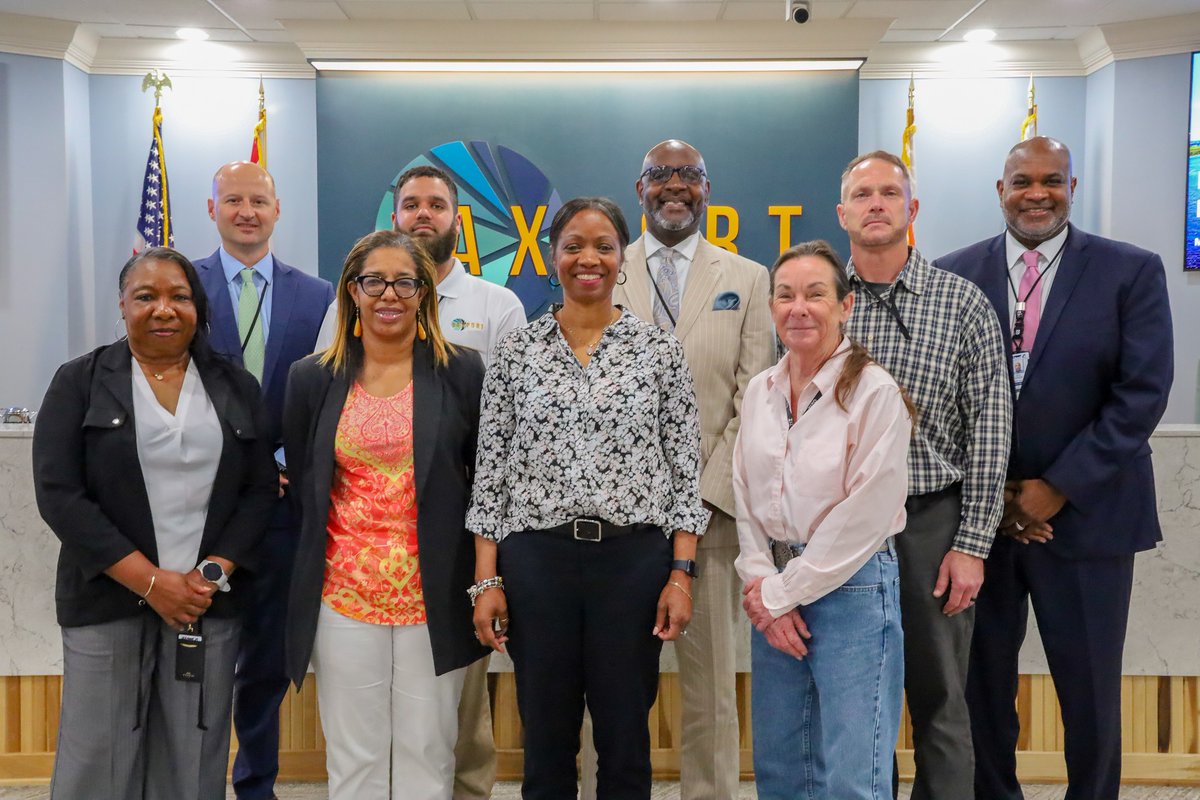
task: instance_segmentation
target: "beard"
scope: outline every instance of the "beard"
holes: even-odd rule
[[[429,237],[414,237],[430,256],[436,266],[439,266],[448,260],[453,256],[458,240],[458,231],[453,227],[445,233]]]
[[[682,231],[697,227],[699,216],[705,208],[704,203],[698,206],[689,206],[687,216],[680,219],[670,219],[663,215],[660,203],[657,209],[647,212],[659,229],[673,232]]]

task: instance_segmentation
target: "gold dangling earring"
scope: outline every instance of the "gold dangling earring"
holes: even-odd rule
[[[353,336],[360,339],[362,335],[362,326],[358,308],[356,306],[355,315],[355,321],[353,329]]]
[[[417,336],[420,341],[427,341],[427,333],[422,321],[422,316],[420,310],[417,311]]]

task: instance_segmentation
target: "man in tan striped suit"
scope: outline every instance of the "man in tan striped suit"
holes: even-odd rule
[[[775,342],[769,308],[769,276],[764,266],[710,244],[700,236],[699,229],[706,216],[710,185],[701,153],[683,141],[668,139],[647,152],[636,187],[646,218],[646,232],[626,249],[623,284],[616,287],[613,300],[639,317],[673,331],[682,343],[695,382],[702,432],[701,494],[713,517],[698,549],[693,616],[684,636],[676,641],[683,705],[681,800],[730,800],[738,795],[739,751],[735,685],[735,625],[745,624],[740,610],[741,588],[732,564],[738,552],[730,458],[738,429],[741,400],[749,379],[773,364]]]

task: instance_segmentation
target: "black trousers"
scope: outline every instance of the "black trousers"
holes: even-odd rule
[[[298,535],[297,522],[289,507],[287,497],[278,501],[275,514],[261,545],[261,564],[248,588],[253,598],[244,615],[234,685],[233,721],[239,744],[232,772],[232,783],[238,800],[266,800],[274,796],[274,786],[279,768],[279,710],[290,683],[286,673],[284,634],[291,577]]]
[[[592,717],[598,761],[598,800],[645,800],[651,796],[651,772],[648,715],[657,695],[660,640],[652,635],[658,599],[669,577],[672,546],[660,530],[654,528],[599,542],[583,542],[553,534],[526,531],[508,536],[499,546],[498,569],[504,579],[510,618],[508,650],[514,662],[518,704],[524,728],[524,776],[522,795],[525,800],[560,800],[577,796],[576,758],[585,701]]]
[[[1121,668],[1133,577],[1134,555],[1078,560],[1061,558],[1043,544],[1024,545],[999,535],[986,562],[984,584],[979,596],[967,691],[975,754],[975,800],[1020,800],[1023,796],[1016,775],[1016,748],[1020,726],[1015,706],[1018,684],[1018,655],[1026,633],[1029,601],[1033,606],[1063,715],[1065,756],[1068,778],[1067,800],[1118,800],[1120,788],[1121,752]]]

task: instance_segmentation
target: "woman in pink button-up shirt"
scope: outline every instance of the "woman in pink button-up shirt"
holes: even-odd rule
[[[778,364],[752,380],[744,397],[733,465],[740,553],[736,566],[745,584],[744,606],[753,624],[752,651],[754,769],[760,798],[891,798],[893,751],[900,721],[903,666],[897,563],[891,537],[905,526],[906,460],[913,419],[912,407],[891,376],[841,331],[854,303],[844,265],[827,242],[799,244],[781,255],[772,270],[772,315],[786,354]]]

